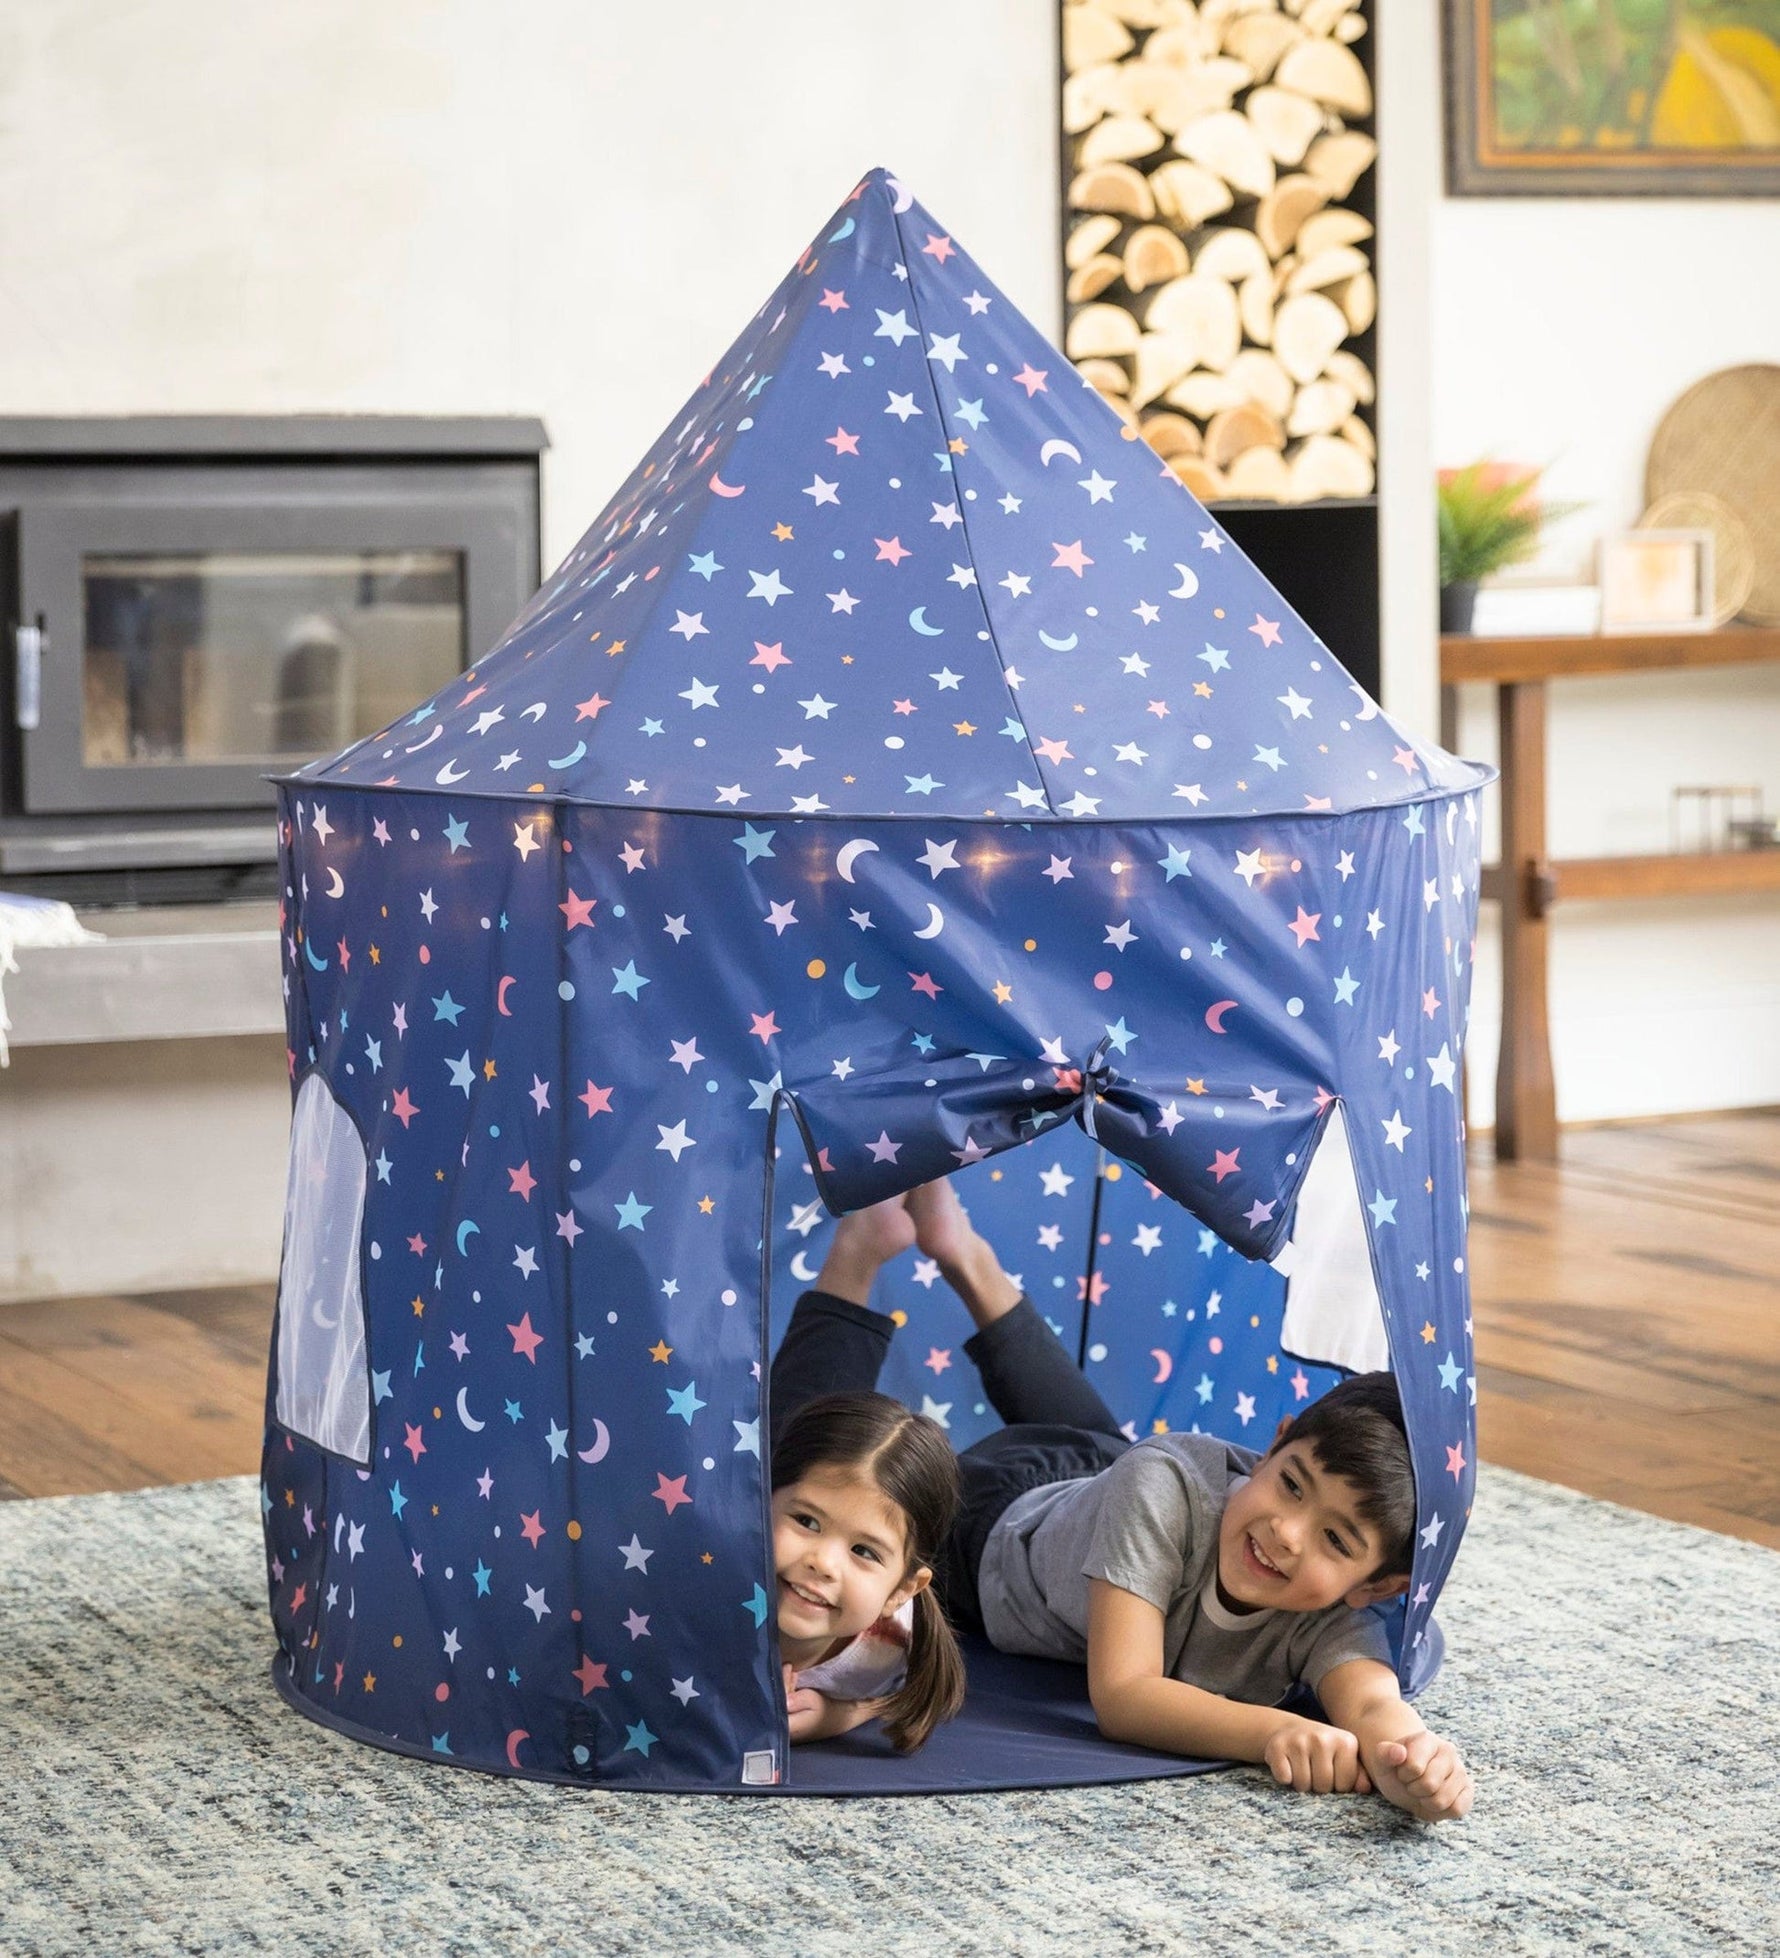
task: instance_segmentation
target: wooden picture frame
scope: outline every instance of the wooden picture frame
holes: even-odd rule
[[[1600,540],[1599,575],[1602,633],[1707,631],[1715,624],[1714,540],[1709,529],[1640,529]]]
[[[1442,0],[1449,193],[1455,195],[1778,196],[1780,180],[1780,0],[1672,0],[1659,10],[1636,0],[1597,0],[1585,10],[1572,0]]]

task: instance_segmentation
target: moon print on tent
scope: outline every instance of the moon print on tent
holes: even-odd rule
[[[368,1464],[370,1403],[360,1277],[362,1220],[367,1170],[365,1150],[353,1122],[319,1074],[310,1074],[298,1090],[292,1125],[284,1234],[285,1250],[279,1289],[275,1408],[280,1425],[332,1452]]]

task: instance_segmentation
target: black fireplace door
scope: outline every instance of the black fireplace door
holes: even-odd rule
[[[528,596],[533,540],[521,535],[512,497],[441,487],[430,499],[343,495],[333,491],[144,500],[117,497],[32,501],[18,512],[13,699],[28,812],[255,808],[273,800],[263,775],[342,748],[409,710],[492,646]]]

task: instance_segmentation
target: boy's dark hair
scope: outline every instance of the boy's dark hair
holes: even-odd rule
[[[825,1396],[807,1403],[789,1418],[771,1455],[770,1480],[775,1491],[819,1468],[851,1470],[868,1479],[904,1517],[908,1558],[904,1574],[937,1565],[960,1498],[956,1456],[942,1428],[882,1393],[845,1393]],[[953,1718],[964,1701],[965,1672],[956,1637],[930,1585],[914,1595],[912,1639],[904,1686],[886,1702],[880,1719],[895,1750],[909,1753],[922,1746],[936,1726]]]
[[[1379,1530],[1383,1543],[1383,1559],[1373,1577],[1406,1575],[1412,1567],[1415,1534],[1416,1490],[1398,1386],[1393,1373],[1380,1371],[1350,1376],[1300,1413],[1270,1453],[1297,1442],[1313,1449],[1319,1468],[1354,1487],[1360,1516]]]

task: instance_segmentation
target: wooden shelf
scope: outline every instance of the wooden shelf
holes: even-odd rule
[[[1546,901],[1632,899],[1780,892],[1780,848],[1696,853],[1670,853],[1553,860],[1546,867],[1551,881]],[[1489,865],[1484,871],[1482,889],[1485,899],[1500,899],[1502,892],[1500,865]]]
[[[1733,626],[1711,631],[1661,634],[1621,634],[1496,638],[1444,634],[1440,641],[1441,681],[1444,686],[1475,682],[1507,683],[1780,661],[1780,628]]]

